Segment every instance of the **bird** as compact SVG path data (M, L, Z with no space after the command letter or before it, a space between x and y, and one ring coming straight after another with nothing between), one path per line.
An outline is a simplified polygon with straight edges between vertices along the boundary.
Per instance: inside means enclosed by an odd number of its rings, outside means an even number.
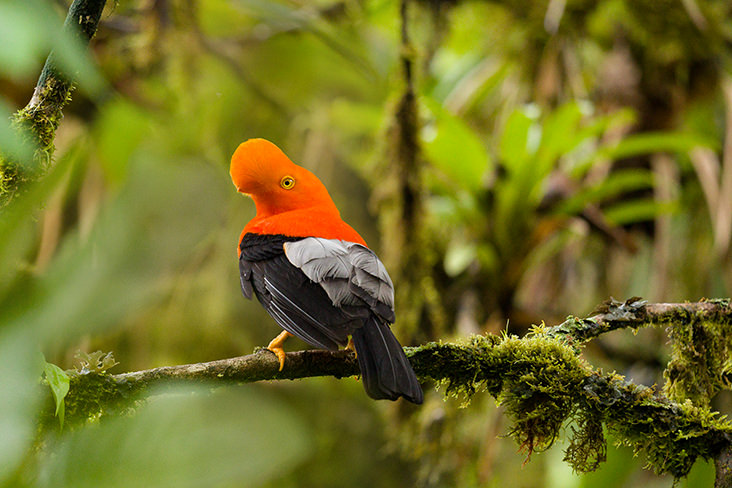
M340 213L323 183L309 170L292 162L277 145L265 139L253 138L240 144L231 157L230 174L236 190L254 200L256 215L245 226L240 236L238 250L241 291L248 300L254 296L283 331L268 344L267 348L277 355L280 371L285 363L284 341L292 335L317 348L336 350L344 346L355 351L365 391L370 398L396 400L401 397L415 404L423 403L423 391L412 367L390 327L395 320L393 283L384 265L355 229L342 220Z

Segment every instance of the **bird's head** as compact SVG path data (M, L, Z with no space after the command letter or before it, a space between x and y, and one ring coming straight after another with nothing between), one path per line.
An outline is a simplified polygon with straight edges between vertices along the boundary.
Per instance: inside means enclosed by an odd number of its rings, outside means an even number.
M335 206L325 187L316 176L306 169L295 164L274 144L264 139L250 139L238 146L231 159L230 174L237 191L251 197L255 202L258 215L272 215L292 210L320 206Z

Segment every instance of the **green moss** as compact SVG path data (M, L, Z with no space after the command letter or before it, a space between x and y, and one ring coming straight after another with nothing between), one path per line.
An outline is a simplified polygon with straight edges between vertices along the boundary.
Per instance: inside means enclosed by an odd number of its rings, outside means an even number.
M555 335L552 329L538 328L522 339L512 336L477 336L464 343L453 344L433 343L407 350L418 374L436 379L447 385L447 393L463 395L468 399L477 391L486 390L503 405L512 423L511 434L528 454L549 448L566 425L571 433L565 459L575 470L584 472L596 469L606 459L606 443L603 430L609 430L622 444L630 446L636 453L645 455L649 468L658 473L669 473L677 477L685 476L697 458L713 459L732 434L732 425L704 406L697 406L691 402L674 403L652 389L627 382L618 374L597 372L577 355L576 346L567 343L566 337Z
M583 379L586 375L586 368L571 349L543 335L534 335L523 338L507 337L496 349L494 360L497 367L500 363L509 367L504 374L503 387L498 397L500 403L505 406L507 413L513 420L513 429L511 433L529 453L535 450L544 450L552 445L564 423L571 415L578 392Z
M14 124L25 133L27 137L31 138L37 149L34 156L35 170L43 173L48 169L55 147L53 143L56 131L60 122L63 117L62 110L70 101L73 88L71 84L53 73L49 73L42 77L41 88L35 93L31 102L24 108L18 111L13 117Z
M426 369L428 375L446 384L448 394L459 394L468 398L477 391L485 389L499 400L514 424L511 434L529 453L547 448L552 445L564 423L572 414L582 381L588 374L587 366L578 358L573 349L544 334L534 334L522 339L512 336L475 336L466 344L440 344L434 343L411 349L410 354L417 370L422 372ZM426 353L425 362L420 361L421 353Z
M0 156L0 208L1 208L12 199L19 184L19 176L18 167Z
M688 399L695 405L705 407L709 406L711 400L721 389L730 387L728 373L730 368L729 353L732 348L732 333L729 315L721 313L713 314L694 313L680 308L657 325L667 326L671 344L671 359L664 373L665 380L664 392L671 399L680 403Z
M709 459L714 458L721 448L727 444L732 428L727 421L708 409L696 407L690 402L679 404L668 402L665 398L652 396L647 398L638 397L631 394L623 397L616 407L603 413L608 420L607 425L621 444L632 447L635 453L645 453L648 468L659 474L669 473L678 478L686 475L698 457Z
M66 398L66 416L67 422L70 426L77 425L96 420L108 415L119 415L132 411L138 398L138 392L133 392L123 383L118 382L113 376L107 373L90 373L86 374L75 374L71 375L70 393Z
M607 443L604 434L602 416L595 412L590 413L588 410L580 410L575 421L575 424L570 426L572 433L570 437L569 446L565 452L565 456L563 460L569 464L576 472L590 472L596 470L607 458Z
M65 420L62 428L55 414L55 404L49 388L45 387L43 391L47 398L43 409L38 419L38 429L39 439L44 439L48 433L58 432L61 427L64 431L78 428L91 422L96 422L107 416L125 415L131 413L137 405L142 397L139 391L133 391L124 384L117 381L113 376L106 373L95 373L81 374L70 372L69 392L64 399Z
M486 378L486 374L483 370L485 358L491 354L495 346L502 341L499 337L491 335L484 336L474 336L465 342L446 343L440 342L431 342L421 346L405 348L415 369L422 376L431 378L446 387L446 394L454 396L464 396L467 401L477 390L487 388L492 392L500 389L500 377Z
M17 132L20 139L30 147L34 148L33 157L23 161L14 160L12 156L0 157L0 209L18 194L22 192L27 183L37 180L47 172L51 164L52 157L55 150L54 141L55 134L62 117L62 109L71 100L72 85L45 68L41 78L41 85L28 105L13 115L13 125Z

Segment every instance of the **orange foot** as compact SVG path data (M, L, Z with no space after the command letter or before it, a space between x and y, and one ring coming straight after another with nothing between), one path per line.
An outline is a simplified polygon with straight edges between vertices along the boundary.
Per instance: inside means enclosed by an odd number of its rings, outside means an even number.
M282 346L283 346L284 341L292 335L289 332L283 331L268 344L267 349L274 353L277 357L279 361L279 371L282 371L284 366L286 354Z
M357 358L357 352L352 337L349 337L349 339L345 349L348 350L352 351Z

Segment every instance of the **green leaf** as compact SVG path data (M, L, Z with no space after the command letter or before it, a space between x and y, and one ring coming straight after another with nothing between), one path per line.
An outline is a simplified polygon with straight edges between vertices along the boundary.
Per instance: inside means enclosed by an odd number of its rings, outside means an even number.
M621 202L615 205L608 207L605 211L605 215L609 222L614 225L624 225L652 220L658 215L675 211L678 206L677 202L657 202L650 198L640 199L627 202Z
M61 427L63 427L64 419L64 400L69 391L70 379L67 373L57 366L51 363L46 362L44 368L44 372L46 380L52 392L56 406L55 414L59 419Z
M602 152L603 148L599 147L601 137L606 133L633 124L636 119L635 113L629 109L622 109L609 114L593 118L578 128L575 137L575 144L564 156L564 161L568 163L567 169L572 177L578 179L584 176L598 160L608 159L606 153Z
M705 147L718 150L718 143L710 138L694 133L671 131L669 132L649 132L629 135L616 143L599 148L593 151L573 164L572 176L578 178L585 174L593 165L599 161L616 160L630 157L664 152L680 154L685 154L697 147Z
M471 127L459 118L453 115L437 102L433 100L427 100L426 104L434 118L433 123L422 130L421 135L423 147L427 158L443 173L456 183L474 192L483 187L485 173L492 168L490 156L481 139Z
M539 166L542 172L548 172L553 166L555 162L562 154L567 152L579 143L578 137L583 135L578 133L578 128L583 115L579 105L576 103L567 103L548 115L543 124L541 144L539 148L537 157Z
M503 163L509 171L517 168L523 165L529 157L529 132L534 120L521 110L516 110L511 115L506 123L500 143L500 156Z
M685 153L697 147L708 147L716 150L717 144L709 139L696 134L676 132L648 132L628 136L620 141L615 145L601 151L602 156L614 159L620 159L643 154L651 154L660 152Z
M618 196L631 191L650 188L653 186L653 176L650 171L643 169L629 169L627 170L619 170L610 174L606 179L591 187L583 189L576 194L569 198L557 208L557 213L571 214L575 214L582 210L590 203L600 203L605 200Z

